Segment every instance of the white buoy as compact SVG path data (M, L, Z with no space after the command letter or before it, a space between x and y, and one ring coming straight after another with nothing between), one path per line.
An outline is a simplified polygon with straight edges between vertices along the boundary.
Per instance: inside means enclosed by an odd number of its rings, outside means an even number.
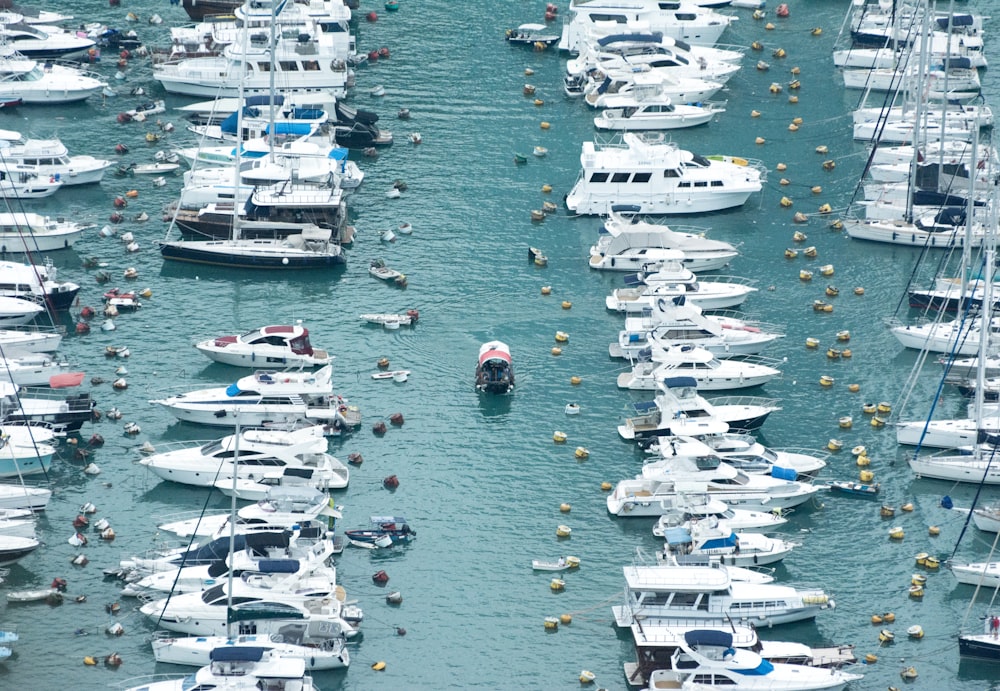
M90 475L95 475L100 474L101 470L95 463L89 463L83 470L84 473Z
M116 327L112 319L108 318L102 323L101 328L104 331L112 331L116 329Z
M102 531L109 527L110 525L109 521L105 518L102 518L94 524L94 528L99 531Z

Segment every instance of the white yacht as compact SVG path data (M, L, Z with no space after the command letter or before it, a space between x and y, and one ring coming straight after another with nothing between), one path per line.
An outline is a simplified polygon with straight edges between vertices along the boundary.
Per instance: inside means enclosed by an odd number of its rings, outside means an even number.
M655 344L664 346L689 344L702 346L718 357L725 358L740 355L754 355L784 336L777 333L765 331L758 324L731 317L714 315L703 315L700 308L685 304L682 297L679 304L661 299L648 313L644 312L642 317L626 318L626 329L619 332L618 340L609 346L610 357L638 359L643 351Z
M102 179L105 171L114 163L110 160L100 159L87 155L70 156L66 146L58 139L32 139L23 137L19 132L8 130L0 130L0 168L10 172L27 171L33 172L42 177L53 177L58 180L65 186L99 183Z
M278 366L289 367L310 367L330 364L333 358L327 350L314 348L310 342L308 329L298 323L293 325L270 325L257 328L238 335L225 335L198 342L195 346L199 351L215 362L240 367Z
M739 359L720 359L700 346L687 345L651 346L650 360L635 362L631 371L620 374L617 379L618 388L637 390L655 390L658 381L668 378L684 376L694 378L699 391L730 390L760 386L782 375L776 367L781 361L757 356L746 356Z
M627 218L623 214L638 207L613 208L602 228L598 240L590 249L590 267L597 269L651 272L658 263L667 261L670 257L664 253L662 260L656 254L661 251L680 251L679 262L692 272L719 270L739 254L737 248L728 242L706 238L704 234L675 230L664 224L654 224L639 219Z
M654 566L640 565L623 567L626 583L626 603L611 608L618 627L630 627L633 622L643 619L653 624L705 622L706 627L714 625L727 626L731 623L753 623L759 627L814 619L820 612L835 607L833 600L820 589L803 590L771 583L751 583L734 581L723 566L676 566L663 564Z
M647 690L652 691L667 689L692 690L702 688L724 688L733 691L840 691L852 682L861 680L864 676L835 669L823 669L806 665L770 662L756 652L743 647L734 647L734 636L728 631L712 629L686 631L671 657L669 668L651 671Z
M295 470L308 475L310 485L319 489L340 489L347 486L349 475L347 467L327 452L328 444L323 427L318 425L290 431L250 429L240 430L239 437L232 435L198 446L184 445L180 448L144 457L138 462L163 479L193 486L212 487L220 483L231 483L235 472L237 479L258 483L280 478L286 470ZM235 458L237 447L240 456Z
M642 213L663 214L701 213L740 206L754 193L760 191L764 174L762 166L745 159L727 156L704 157L678 148L676 144L666 141L663 135L641 137L635 133L624 133L618 142L605 144L595 141L584 142L581 157L582 174L566 198L567 207L578 214L608 214L615 205L635 205Z
M28 254L36 252L52 251L71 247L91 225L58 218L52 218L31 212L0 212L0 253Z
M1000 562L977 562L967 563L953 560L949 560L944 563L952 572L959 583L990 588L1000 588Z
M340 669L350 666L350 657L344 637L315 635L307 624L287 623L272 634L249 634L232 637L220 636L196 636L182 637L154 636L152 643L153 654L157 662L191 666L202 666L210 664L212 651L217 648L237 649L260 648L271 651L282 659L298 659L304 662L306 670L313 671ZM286 680L283 691L291 691Z
M206 425L232 427L238 415L239 423L246 426L264 426L279 423L290 424L302 419L328 426L328 433L340 433L360 424L360 412L348 407L342 398L333 393L331 364L314 372L259 370L227 387L204 389L152 401L166 408L179 420Z
M722 563L731 566L752 567L778 563L791 553L798 544L790 541L769 537L753 532L738 532L725 521L711 518L704 520L696 519L668 529L664 531L665 554L703 556L711 558L719 558Z
M722 34L731 23L737 20L736 16L725 15L684 0L665 2L661 0L571 0L568 10L569 18L564 25L558 46L560 50L576 53L581 51L585 43L610 35L626 33L656 33L691 44L711 46L718 42Z
M107 87L107 83L99 76L79 68L63 65L43 65L14 51L9 47L4 51L0 51L0 100L19 99L26 104L49 105L59 105L83 100Z
M918 75L918 70L913 67L901 68L848 69L843 71L844 88L867 90L874 92L909 92L917 86L927 90L924 97L936 100L960 101L966 102L979 96L981 88L978 72L975 68L952 68L946 71L941 69L931 69ZM942 90L947 82L947 94Z
M0 43L15 47L19 53L29 58L41 60L81 58L97 45L88 37L53 26L26 23L24 15L9 11L0 12Z
M47 259L41 264L0 260L0 295L30 300L45 304L56 310L64 310L72 306L81 287L73 282L57 280L58 272L51 260Z
M890 331L904 347L954 355L973 356L979 352L983 324L981 319L956 319L942 322L929 322L924 324L891 326ZM989 325L989 345L992 346L1000 333L1000 317L991 317Z
M62 333L56 330L19 329L0 330L0 347L7 357L18 357L31 354L46 353L54 353L59 347L62 340Z
M706 79L671 75L668 71L647 70L639 71L624 69L617 69L609 72L599 81L592 82L584 87L584 102L591 107L600 109L615 108L626 108L649 103L659 105L684 104L700 103L708 100L723 88L724 84Z
M192 674L174 678L140 678L124 681L121 686L127 691L188 691L192 689L225 689L229 691L317 691L312 678L306 674L306 661L299 657L285 658L281 647L272 645L243 646L235 645L223 645L209 652L209 663ZM124 686L138 681L138 685Z
M738 277L713 275L699 278L679 263L667 262L661 264L651 273L641 272L625 278L626 287L616 289L605 299L606 309L625 313L632 316L654 309L661 299L673 302L681 302L705 310L719 310L738 307L753 293L757 291L750 280Z
M642 102L632 105L608 106L594 120L595 128L602 130L635 131L680 129L699 126L710 122L718 115L725 112L725 108L718 104L709 103L700 105L676 104L670 99L659 103Z
M13 297L9 297L0 295L0 328L25 325L32 321L44 311L44 307L34 302Z
M762 511L743 508L735 508L718 499L713 499L706 495L678 495L675 507L662 515L652 529L654 536L664 537L667 530L690 522L714 519L718 521L725 521L726 525L735 530L770 530L786 524L787 520L781 511Z

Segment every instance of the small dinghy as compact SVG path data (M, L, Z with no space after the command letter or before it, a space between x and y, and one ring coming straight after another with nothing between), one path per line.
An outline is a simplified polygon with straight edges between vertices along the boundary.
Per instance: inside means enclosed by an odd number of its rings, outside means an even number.
M45 589L27 590L10 592L6 595L8 602L16 602L20 603L33 602L45 600L50 598L61 597L62 595L56 588L47 588Z
M532 569L538 571L546 571L559 572L580 567L580 559L574 556L566 556L554 561L532 559Z
M393 371L387 371L372 373L371 378L377 380L385 380L389 379L401 381L405 381L412 372L409 370L395 370Z
M418 319L419 313L415 310L409 310L404 314L382 313L361 314L359 318L370 323L389 327L387 325L393 323L397 326L409 326L414 324Z
M132 168L132 174L139 175L161 175L165 173L172 173L180 168L180 163L156 162L155 163L136 165Z
M395 281L398 285L401 281L405 281L405 275L398 271L387 267L382 259L372 259L368 271L372 276L385 281Z
M829 484L830 489L848 494L873 497L880 492L880 483L864 483L852 481L831 481Z
M165 100L159 99L157 100L144 103L131 110L125 111L124 115L128 117L121 120L125 121L135 120L142 123L148 116L159 114L166 112Z

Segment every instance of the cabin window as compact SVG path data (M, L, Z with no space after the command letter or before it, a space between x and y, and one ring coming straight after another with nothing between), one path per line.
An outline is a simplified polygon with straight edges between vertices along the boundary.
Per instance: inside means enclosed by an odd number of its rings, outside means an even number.
M305 61L302 63L304 71L319 71L320 67L318 61Z
M694 607L697 603L699 595L698 593L681 593L679 592L674 595L671 602L671 607Z
M675 13L675 18L679 21L692 21L696 19L696 15L693 13L683 13L677 12L679 13Z
M607 182L609 175L608 173L603 173L599 172L597 173L593 173L590 179L590 183L600 183Z
M270 72L270 62L266 61L257 63L257 68L259 72Z
M282 71L291 72L298 71L299 67L297 62L293 61L287 61L283 60L278 62Z
M627 173L614 173L611 179L611 182L616 183L628 183L630 176L630 174L626 172Z
M636 173L633 177L632 181L635 183L648 183L651 178L651 173L647 172L642 173Z
M665 169L664 172L664 178L675 178L680 177L679 172L675 169Z
M601 14L591 14L589 19L593 22L605 22L626 23L628 18L623 15Z
M712 182L711 180L711 186L714 187L723 187L724 185L722 181L717 180L713 180Z
M690 166L707 167L711 165L710 161L703 156L696 154L692 154L692 159L686 164Z
M694 183L694 187L699 188L703 188L708 187L708 182L706 181L697 181Z
M679 188L690 188L692 185L690 181L681 181L677 184Z

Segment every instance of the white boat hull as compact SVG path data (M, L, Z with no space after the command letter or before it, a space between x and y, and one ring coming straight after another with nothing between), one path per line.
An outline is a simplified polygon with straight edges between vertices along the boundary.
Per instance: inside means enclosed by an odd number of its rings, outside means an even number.
M282 642L282 637L279 633L273 636L259 634L242 636L235 639L222 636L212 637L156 638L152 642L154 656L157 662L189 666L201 667L210 664L210 652L216 647L258 646L277 650L282 657L299 657L305 660L307 670L314 671L341 669L349 666L350 662L349 652L342 645L338 645L333 649L326 649L319 647L306 647Z

